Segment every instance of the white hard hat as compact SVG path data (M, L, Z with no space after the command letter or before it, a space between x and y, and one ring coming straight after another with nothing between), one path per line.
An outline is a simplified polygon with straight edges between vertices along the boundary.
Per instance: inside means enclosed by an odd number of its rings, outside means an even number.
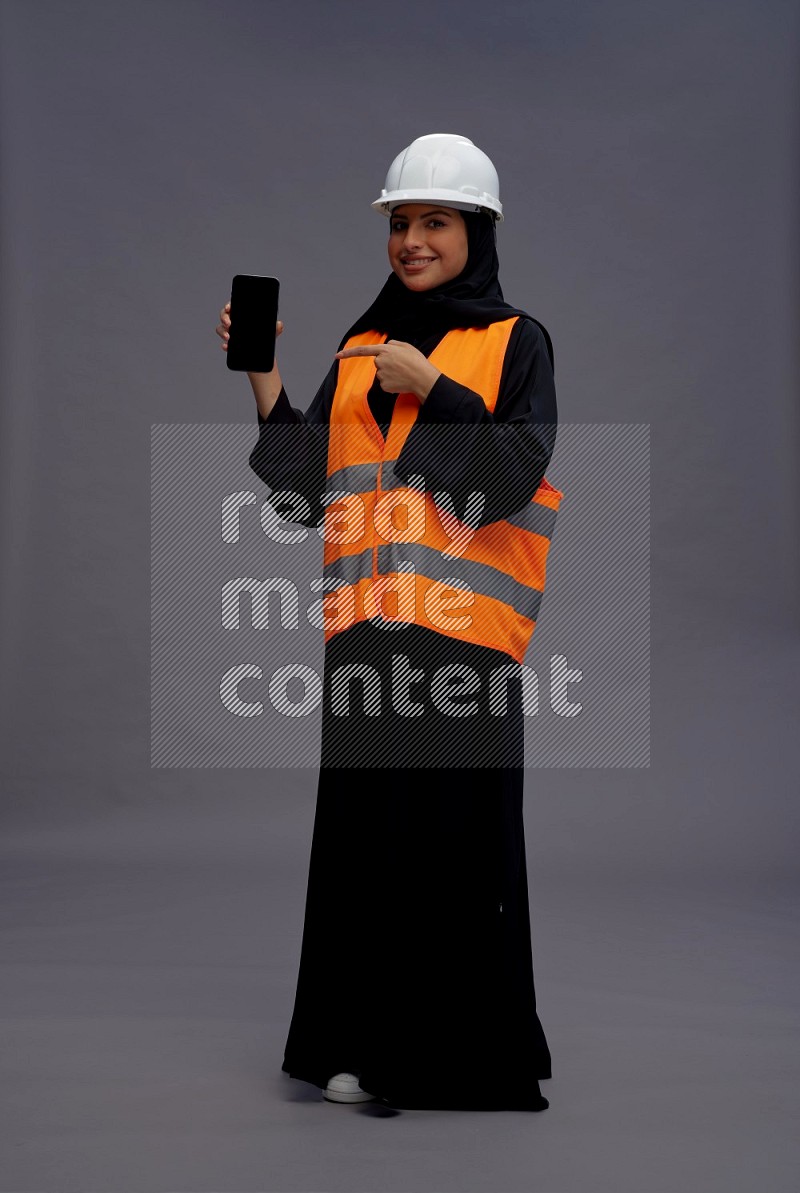
M493 163L469 138L455 134L435 133L418 137L395 158L389 169L380 198L370 206L389 217L395 206L407 201L429 201L468 211L488 210L497 222L504 220L499 195L499 179Z

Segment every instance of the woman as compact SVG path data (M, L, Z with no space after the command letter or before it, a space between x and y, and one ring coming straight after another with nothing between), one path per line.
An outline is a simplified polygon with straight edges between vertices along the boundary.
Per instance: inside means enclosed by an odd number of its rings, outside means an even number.
M499 282L495 225L502 217L497 176L488 157L462 136L435 134L419 138L395 159L375 208L390 217L388 252L392 272L376 299L343 337L328 374L305 415L290 406L278 372L251 375L260 429L250 466L274 489L299 491L309 503L309 526L325 519L325 665L322 752L296 999L282 1067L286 1073L320 1086L329 1101L379 1100L399 1108L545 1109L538 1081L551 1075L550 1052L535 1008L523 819L523 692L518 670L539 609L547 550L560 497L543 476L554 445L557 418L550 338L538 320L504 302ZM226 341L230 320L225 306L217 331Z

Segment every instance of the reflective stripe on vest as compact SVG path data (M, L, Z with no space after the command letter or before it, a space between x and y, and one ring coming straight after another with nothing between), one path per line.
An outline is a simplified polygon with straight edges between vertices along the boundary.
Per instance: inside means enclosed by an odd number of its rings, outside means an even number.
M393 467L421 406L416 394L398 393L385 441L370 409L367 395L375 377L374 356L340 359L337 385L331 411L324 527L324 614L326 640L356 622L369 619L395 629L412 622L459 639L501 650L522 662L537 619L544 587L547 556L562 495L544 478L530 502L514 514L464 535L463 525L436 504L432 492L414 489L394 475ZM509 337L518 316L483 327L448 331L428 359L442 373L481 395L489 411L494 411ZM349 338L345 347L385 343L385 334L369 331ZM397 529L388 513L395 504L405 504L410 512L405 529Z

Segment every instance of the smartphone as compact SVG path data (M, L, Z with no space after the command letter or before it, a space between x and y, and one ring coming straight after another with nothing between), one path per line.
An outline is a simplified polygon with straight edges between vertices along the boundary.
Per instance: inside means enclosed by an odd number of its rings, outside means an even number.
M274 367L279 285L278 278L261 275L237 274L233 278L231 290L229 340L226 354L227 368L238 371L270 373Z

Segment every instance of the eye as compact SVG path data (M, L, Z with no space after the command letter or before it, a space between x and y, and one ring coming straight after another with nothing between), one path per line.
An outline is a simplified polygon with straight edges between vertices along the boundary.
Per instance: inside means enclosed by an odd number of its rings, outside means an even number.
M443 221L435 218L429 221L429 225L436 225L440 227L444 227L445 226Z
M393 232L401 231L405 226L403 222L398 220L392 223L391 228Z

